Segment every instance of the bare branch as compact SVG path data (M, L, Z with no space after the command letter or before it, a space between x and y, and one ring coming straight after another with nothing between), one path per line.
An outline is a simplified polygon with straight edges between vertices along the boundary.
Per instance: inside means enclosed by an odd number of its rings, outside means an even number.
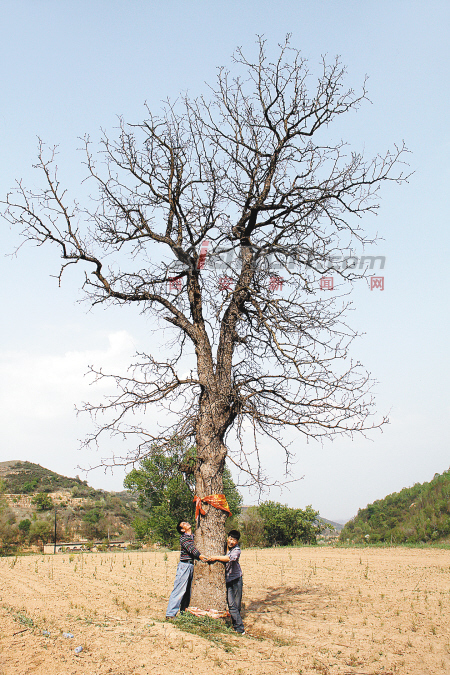
M351 344L356 336L346 324L348 286L365 277L364 272L345 265L336 272L342 283L342 294L325 298L317 292L317 278L330 267L331 258L356 244L363 246L374 240L361 229L362 217L378 210L378 190L385 181L403 182L409 177L400 170L406 150L403 144L368 161L343 143L329 144L326 129L338 116L358 109L367 98L365 81L359 93L344 86L345 71L338 59L328 64L324 58L315 82L304 57L291 47L289 35L274 62L267 59L264 40L260 37L256 61L249 60L239 48L233 58L233 75L222 67L209 98L183 99L165 104L159 117L148 110L145 122L128 125L121 118L115 139L104 133L97 155L88 136L83 140L87 178L97 188L97 197L84 209L71 202L59 182L54 148L46 158L40 141L38 168L45 182L41 192L28 191L20 181L5 201L7 221L21 227L23 239L38 245L55 245L62 259L58 282L68 265L81 264L85 273L83 287L87 299L92 303L137 303L145 314L154 317L156 327L171 326L173 358L142 354L126 375L107 375L100 369L90 369L95 380L111 380L117 391L100 404L84 404L98 425L85 443L96 445L104 434L120 435L127 443L125 462L134 462L145 455L153 443L168 444L173 436L197 444L196 482L199 494L221 491L221 473L227 452L238 467L261 486L269 484L260 467L259 444L262 436L283 449L287 471L293 458L282 432L292 426L308 439L365 432L387 422L373 416L372 380L359 363L350 359ZM147 411L158 409L161 428L146 421ZM276 294L270 286L275 266L283 282ZM245 438L251 432L255 441L250 452ZM186 369L184 360L189 349L193 352Z

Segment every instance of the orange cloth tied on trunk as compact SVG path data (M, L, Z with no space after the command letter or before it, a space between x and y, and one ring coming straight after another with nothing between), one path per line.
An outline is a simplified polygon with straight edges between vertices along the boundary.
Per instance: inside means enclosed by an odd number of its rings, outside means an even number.
M222 510L226 512L231 516L232 515L229 508L226 498L224 494L214 494L201 498L196 495L193 500L195 504L196 508L195 515L196 520L198 519L200 514L205 515L206 513L202 507L202 502L208 503L218 509Z

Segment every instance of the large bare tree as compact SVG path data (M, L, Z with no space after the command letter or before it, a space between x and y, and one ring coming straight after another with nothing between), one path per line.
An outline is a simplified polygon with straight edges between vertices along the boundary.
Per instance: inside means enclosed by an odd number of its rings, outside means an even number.
M280 446L285 461L291 457L282 432L291 426L307 437L329 437L341 433L363 432L383 421L373 421L370 376L347 355L354 334L344 322L345 302L328 291L319 292L318 279L337 253L368 240L360 226L361 216L377 209L376 191L384 180L405 180L401 172L391 173L404 147L367 161L342 143L330 143L327 127L336 117L359 107L367 93L344 89L344 70L338 61L321 63L319 76L312 78L300 53L285 40L274 63L267 58L263 39L254 63L237 50L233 60L233 74L222 68L209 97L168 102L156 116L149 109L144 123L121 125L113 140L104 134L99 156L86 138L87 171L98 188L98 196L85 209L68 199L57 178L55 154L40 147L38 167L47 181L41 192L30 192L20 183L7 199L6 218L23 226L22 236L38 244L54 244L62 257L61 274L68 265L77 264L85 269L83 289L92 303L137 303L158 329L171 326L172 338L163 355L142 353L125 377L93 369L96 378L114 377L117 393L102 403L85 405L99 424L86 443L97 443L103 433L119 433L129 440L126 462L142 459L156 441L159 448L175 437L196 444L195 476L196 492L201 497L223 492L222 475L226 456L259 483L265 479L258 461L258 445L264 435ZM197 565L192 602L201 608L223 608L225 598L221 566ZM221 552L226 513L206 504L196 532L196 543L206 555ZM352 262L332 269L344 285L364 275ZM161 406L166 412L158 428L143 422L148 406Z

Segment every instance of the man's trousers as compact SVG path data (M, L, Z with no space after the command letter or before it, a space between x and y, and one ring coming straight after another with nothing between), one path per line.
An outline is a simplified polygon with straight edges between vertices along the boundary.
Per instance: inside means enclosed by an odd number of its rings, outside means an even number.
M179 610L182 612L189 606L191 591L191 586L194 566L192 562L179 562L177 568L173 591L170 596L166 613L166 617L169 618L175 617Z

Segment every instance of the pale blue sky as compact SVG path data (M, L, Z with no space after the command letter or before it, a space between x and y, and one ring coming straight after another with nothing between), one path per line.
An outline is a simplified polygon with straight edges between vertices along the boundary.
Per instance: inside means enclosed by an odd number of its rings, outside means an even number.
M370 101L330 129L332 138L343 138L370 156L404 140L412 152L408 161L415 172L407 186L385 185L379 216L366 218L366 229L383 237L375 252L386 256L385 291L371 291L362 285L355 293L351 325L367 334L352 350L378 379L378 410L390 411L391 425L368 441L343 439L321 447L296 439L296 475L306 477L283 495L273 489L269 497L300 506L312 503L326 518L347 519L369 502L450 468L447 433L449 414L447 341L449 332L447 261L449 252L448 159L450 148L449 113L449 42L450 6L448 2L362 1L207 2L44 1L3 2L0 28L1 82L0 125L0 194L4 195L19 176L30 186L38 180L30 168L36 157L37 137L60 146L60 175L75 197L83 173L78 138L88 132L95 141L101 127L111 131L119 114L132 123L145 117L144 102L157 111L162 99L187 89L193 96L205 91L205 81L213 83L216 65L230 65L230 56L238 44L251 53L257 33L267 36L269 51L291 31L293 43L316 66L322 54L340 55L348 70L348 84L358 88L367 72ZM73 415L73 406L89 395L83 375L89 363L124 365L135 347L146 349L148 325L134 310L93 310L76 303L78 274L69 274L61 290L48 274L57 272L58 262L51 251L26 249L16 259L0 258L2 329L0 343L1 393L1 432L0 459L28 459L68 475L76 473L76 465L99 461L78 451L77 439L85 433L89 423ZM122 475L118 470L113 476L95 472L87 479L98 487L121 489ZM2 251L12 252L18 237L3 224L1 228ZM265 448L270 472L282 474L274 447Z

